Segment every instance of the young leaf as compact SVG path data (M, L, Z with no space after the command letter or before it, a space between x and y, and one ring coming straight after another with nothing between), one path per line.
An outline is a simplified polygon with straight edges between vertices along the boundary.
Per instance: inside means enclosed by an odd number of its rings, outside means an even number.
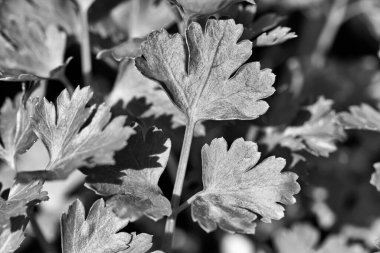
M159 179L165 168L169 156L171 145L170 139L165 136L162 131L156 128L150 128L145 137L137 124L134 128L136 134L130 137L128 141L128 145L122 150L117 153L115 157L117 162L115 166L109 167L103 167L85 170L84 173L88 175L86 179L86 185L100 195L113 196L106 202L119 217L134 221L144 215L154 220L160 219L171 214L171 208L170 203L162 194L161 190L158 186Z
M21 154L25 152L33 145L37 138L32 129L30 123L30 103L28 102L24 106L22 102L23 96L19 94L15 96L13 103L8 97L4 103L0 110L0 135L1 139L0 146L0 159L3 159L11 168L15 169L15 158L16 154Z
M229 150L227 150L227 142L222 138L212 140L210 147L207 143L202 149L202 174L204 189L196 195L191 207L193 220L198 222L203 229L208 232L215 230L218 226L224 230L232 232L249 233L254 233L256 224L253 222L260 217L263 222L269 222L273 219L281 219L284 215L284 207L278 203L287 205L295 203L296 199L292 196L300 191L300 187L296 180L298 176L291 172L280 173L285 165L285 160L281 158L269 157L257 165L260 155L257 149L257 145L253 142L245 141L241 138L234 141Z
M189 121L194 123L201 120L218 120L239 119L244 120L255 119L267 111L268 104L261 100L275 93L273 86L275 77L270 70L260 70L260 64L257 62L241 65L250 58L252 45L249 41L237 42L243 31L242 25L236 25L233 20L208 20L204 33L199 23L191 23L186 32L186 39L178 34L171 36L164 30L151 33L142 45L143 58L136 58L136 65L141 72L148 77L161 82L165 90L173 101L187 117Z
M85 218L85 210L83 204L78 200L71 205L67 213L62 215L61 221L62 253L69 253L73 252L82 253L90 252L95 253L101 253L105 252L110 253L122 252L135 253L144 253L152 247L151 236L147 234L141 234L137 235L123 232L116 233L127 225L129 221L120 219L116 217L110 208L106 207L103 198L95 202L91 208L86 219Z
M376 110L370 106L366 104L362 104L361 106L350 106L350 113L344 112L340 114L340 120L345 129L358 129L376 131L380 131L380 112Z
M109 106L102 104L98 107L92 118L90 123L85 124L95 109L96 106L86 107L93 94L89 87L81 88L77 88L70 97L66 89L58 96L56 106L44 99L40 100L36 105L32 114L31 123L36 134L42 141L48 150L50 158L49 163L46 168L48 171L48 179L57 178L66 178L73 170L82 166L92 167L98 165L114 164L113 156L115 151L122 149L125 145L128 138L134 131L129 127L124 125L126 117L120 116L115 118L110 121L111 115Z
M289 40L297 37L297 35L293 32L289 32L292 30L288 27L284 27L280 26L272 30L264 33L259 36L258 37L255 41L255 46L261 47L266 46L271 46L281 44Z
M232 4L238 3L241 2L247 2L251 4L255 4L256 3L252 0L210 0L206 1L202 0L171 0L171 2L177 5L181 11L183 11L186 16L187 20L188 19L192 17L203 15L207 15L215 13Z
M380 163L378 162L373 165L375 169L375 171L372 175L370 181L371 184L376 187L377 190L380 191Z
M170 117L170 122L168 122L169 128L175 129L186 125L186 115L175 106L160 85L156 82L145 77L137 70L133 64L133 61L123 61L120 66L117 80L113 89L108 98L109 104L116 104L121 99L128 109L130 104L136 103L136 111L132 108L128 110L147 126L151 126L154 124L158 124L157 119L167 116ZM205 136L205 128L203 124L197 124L194 132L196 136ZM141 99L150 107L141 112L143 106L139 106Z
M326 157L330 155L328 154L337 150L336 142L344 140L345 136L346 136L343 128L340 123L338 116L332 108L333 101L320 96L315 104L305 107L310 113L310 118L300 126L291 126L284 128L270 127L266 128L265 136L260 142L267 144L271 150L276 145L280 145L288 148L293 151L305 150L316 156L321 156Z

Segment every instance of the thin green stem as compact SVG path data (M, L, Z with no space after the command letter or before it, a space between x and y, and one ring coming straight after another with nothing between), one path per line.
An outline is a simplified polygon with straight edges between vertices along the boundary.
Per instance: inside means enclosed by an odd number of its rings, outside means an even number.
M176 220L178 214L177 210L179 207L185 176L192 142L195 123L191 118L186 127L180 158L178 168L171 201L172 210L172 214L169 218L168 216L165 227L165 236L163 246L165 252L170 253L172 250L172 245L174 233L175 228Z
M324 25L318 40L314 51L311 57L311 65L318 67L322 67L325 63L326 55L331 46L334 41L338 31L345 19L347 8L348 0L335 0L332 5L328 14L327 19Z
M82 37L80 41L81 51L81 60L82 72L84 83L84 85L90 85L91 83L92 76L91 75L92 71L91 54L91 48L89 35L88 14L87 10L82 10L82 8L80 8L80 14L82 26Z

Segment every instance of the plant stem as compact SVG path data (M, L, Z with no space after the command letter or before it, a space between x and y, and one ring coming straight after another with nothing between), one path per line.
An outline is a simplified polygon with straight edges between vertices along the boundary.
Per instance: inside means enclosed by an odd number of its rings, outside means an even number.
M170 253L172 250L172 244L177 216L178 214L177 210L179 206L180 201L187 167L188 160L190 152L193 135L195 123L191 118L186 127L180 158L178 168L171 201L172 209L172 214L169 218L168 216L165 227L165 234L163 246L165 252Z
M92 71L91 54L91 48L89 35L88 14L87 10L83 9L80 6L80 14L82 26L82 37L80 41L81 50L81 60L82 72L84 83L84 85L90 85L92 77L91 76Z
M31 212L30 211L29 216L31 226L40 245L44 252L49 253L58 253L54 247L47 241L43 234L39 225L35 219L35 214Z
M344 22L347 8L348 0L335 0L332 5L327 17L327 19L317 42L315 49L311 57L311 65L318 67L322 67L325 63L325 59L326 55L332 44L342 23Z
M196 198L199 194L199 192L195 194L191 197L185 202L180 205L177 209L175 213L176 216L190 206L191 204Z

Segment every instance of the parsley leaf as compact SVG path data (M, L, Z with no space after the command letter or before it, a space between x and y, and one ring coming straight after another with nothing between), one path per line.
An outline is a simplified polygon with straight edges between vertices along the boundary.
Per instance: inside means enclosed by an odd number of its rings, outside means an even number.
M275 90L272 86L275 78L269 69L261 70L258 62L242 64L249 59L251 55L252 43L248 41L237 42L243 31L242 25L236 25L233 20L208 20L204 33L199 23L191 23L187 30L185 39L180 34L170 35L164 30L154 32L149 35L146 41L142 43L143 57L136 58L136 65L141 72L148 77L161 82L165 90L173 101L191 122L210 119L217 120L240 119L245 120L254 119L266 112L269 107L267 103L261 100L273 94ZM235 71L237 72L231 77Z
M310 118L300 126L289 126L285 128L277 127L267 127L265 130L265 135L261 140L261 142L267 145L271 149L276 145L281 145L282 147L286 147L293 151L305 150L313 155L327 157L332 152L337 151L336 142L344 140L346 136L343 127L340 123L339 116L332 108L333 101L320 96L316 103L306 107L306 110L310 112Z
M163 89L158 83L143 76L135 67L132 60L128 61L123 61L120 66L118 76L115 85L107 100L112 104L116 104L121 99L126 106L131 114L136 117L147 126L151 126L156 123L159 127L165 127L169 126L169 129L175 129L186 125L186 115L174 105ZM196 136L205 136L205 128L203 124L197 124L197 125L194 131ZM170 116L170 121L166 124L160 124L159 117ZM142 103L150 105L146 110L142 111L143 106L141 104Z
M81 88L76 88L70 99L70 97L66 89L58 97L56 106L44 99L40 100L36 105L32 114L32 124L34 131L48 149L50 160L45 170L47 170L47 179L59 179L66 178L73 170L82 166L92 167L96 165L114 164L113 156L115 151L122 149L125 145L128 137L135 132L128 126L124 126L126 117L120 116L110 120L111 116L110 109L107 105L103 104L99 105L89 123L85 124L95 110L95 106L86 107L93 94L89 87Z
M17 94L13 102L8 98L4 103L0 110L0 135L1 139L0 146L0 159L3 159L11 168L15 169L15 158L16 154L21 154L25 152L33 145L37 138L37 137L33 132L30 122L30 101L28 100L24 106L22 103L22 94Z
M341 113L340 120L345 129L356 129L376 131L380 131L380 112L376 110L372 107L366 104L362 104L361 106L351 106L349 109L351 113L345 112Z
M293 32L290 31L292 30L288 27L286 27L279 26L274 29L270 31L264 33L257 37L255 41L255 46L263 47L264 46L271 46L281 44L289 40L297 37L297 35Z
M224 230L232 232L249 233L254 233L256 225L254 222L260 216L262 221L269 222L273 219L277 220L282 218L284 214L284 207L278 203L289 205L295 203L296 199L292 196L300 191L300 187L296 180L298 176L291 172L280 173L285 165L285 160L281 158L270 157L258 164L260 154L257 149L257 145L253 142L245 141L241 138L234 141L229 150L227 150L227 142L222 138L212 140L211 145L205 145L202 149L202 175L204 187L203 191L197 193L191 207L193 220L198 222L203 229L208 232L215 230L218 226Z
M371 184L376 187L377 190L380 191L380 163L378 162L373 165L375 169L375 171L372 175L370 181Z
M68 212L62 215L61 221L62 241L62 253L68 253L75 252L79 253L84 252L101 253L105 252L112 253L120 252L137 253L144 253L152 247L151 236L147 234L139 234L139 235L122 232L116 233L127 225L129 221L117 218L110 208L106 207L103 198L95 202L91 208L86 219L85 218L85 210L83 204L78 200L73 203L69 208Z
M28 210L33 206L43 201L48 201L47 192L42 192L42 187L43 183L40 181L32 181L25 184L17 181L11 188L7 200L0 197L0 252L10 253L15 251L20 245L25 238L24 233L25 228L28 221L27 217L28 215Z
M159 179L165 168L169 156L171 145L170 139L166 137L162 131L156 128L152 128L144 135L137 123L134 129L136 133L129 138L127 147L117 153L115 157L117 162L115 166L111 167L103 167L85 170L84 173L88 175L86 179L86 186L93 190L99 194L112 197L107 201L107 205L111 206L118 216L133 221L145 215L154 220L160 219L171 214L171 207L170 203L162 194L161 190L158 186Z

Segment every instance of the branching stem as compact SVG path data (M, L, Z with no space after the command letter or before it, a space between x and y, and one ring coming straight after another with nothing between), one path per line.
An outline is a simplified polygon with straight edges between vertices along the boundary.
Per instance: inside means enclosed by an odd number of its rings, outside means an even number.
M178 211L184 182L187 166L189 156L192 142L195 123L191 118L186 127L180 158L178 168L171 201L172 209L172 214L169 218L168 216L165 227L165 236L163 246L165 252L170 253L172 250L172 244L177 216L179 212Z

